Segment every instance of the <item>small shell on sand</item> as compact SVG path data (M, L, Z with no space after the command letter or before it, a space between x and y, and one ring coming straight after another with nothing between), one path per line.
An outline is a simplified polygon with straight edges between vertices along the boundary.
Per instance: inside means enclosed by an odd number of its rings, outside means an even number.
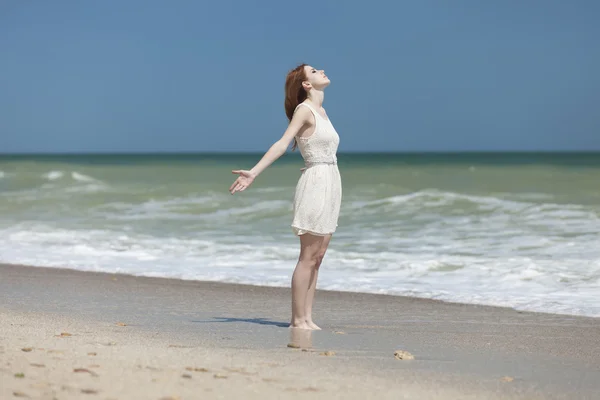
M508 376L504 376L501 380L504 382L511 382L515 379L512 377Z
M414 360L415 358L412 354L406 351L400 350L396 350L394 353L394 355L395 359L402 360Z

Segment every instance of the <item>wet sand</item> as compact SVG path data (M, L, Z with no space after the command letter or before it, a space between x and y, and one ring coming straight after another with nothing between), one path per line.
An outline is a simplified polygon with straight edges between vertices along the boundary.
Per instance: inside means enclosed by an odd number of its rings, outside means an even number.
M94 399L285 398L362 399L366 398L413 399L597 399L600 392L600 319L519 311L506 308L466 305L405 297L324 291L318 291L314 314L323 331L308 332L288 329L290 289L191 281L9 265L0 265L0 398ZM412 353L414 360L400 360L393 356L398 349Z

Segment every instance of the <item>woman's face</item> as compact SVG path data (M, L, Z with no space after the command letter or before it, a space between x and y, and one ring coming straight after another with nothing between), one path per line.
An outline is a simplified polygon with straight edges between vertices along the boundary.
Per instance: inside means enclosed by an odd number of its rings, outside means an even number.
M329 78L325 75L324 70L318 70L308 65L304 67L306 77L305 86L307 82L310 86L309 85L308 89L313 88L321 90L328 86L330 82Z

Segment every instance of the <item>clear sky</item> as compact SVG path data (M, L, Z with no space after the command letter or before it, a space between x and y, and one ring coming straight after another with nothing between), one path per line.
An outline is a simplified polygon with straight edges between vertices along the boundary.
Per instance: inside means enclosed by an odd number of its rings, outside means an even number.
M287 124L283 107L283 88L286 72L302 61L325 70L332 82L327 91L324 105L341 137L340 151L600 150L600 0L454 0L232 1L136 0L70 1L0 0L0 152L51 152L264 151L283 134Z

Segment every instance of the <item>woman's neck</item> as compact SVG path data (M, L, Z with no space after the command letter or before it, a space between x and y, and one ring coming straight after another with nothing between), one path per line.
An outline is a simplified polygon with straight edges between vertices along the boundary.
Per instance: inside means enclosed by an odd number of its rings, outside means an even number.
M324 100L324 91L320 90L313 89L308 93L307 97L310 102L317 107L321 108Z

